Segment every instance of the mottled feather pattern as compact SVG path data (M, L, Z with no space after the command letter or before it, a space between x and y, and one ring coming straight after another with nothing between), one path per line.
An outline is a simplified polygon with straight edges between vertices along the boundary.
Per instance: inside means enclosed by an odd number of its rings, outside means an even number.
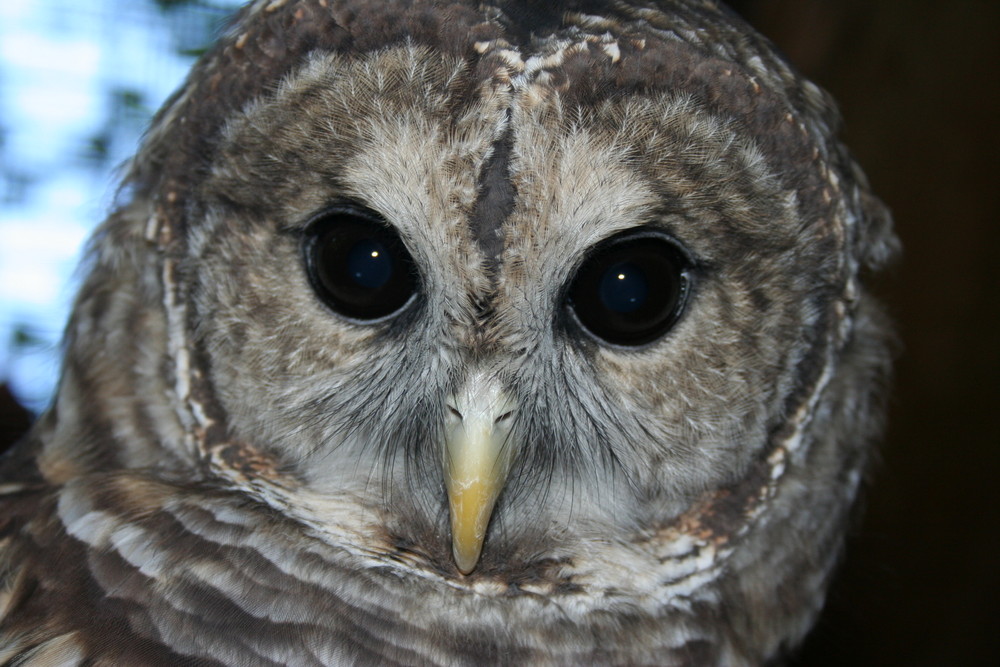
M260 0L249 4L156 118L128 173L122 202L96 234L70 324L58 397L26 438L0 462L0 665L136 665L551 664L759 665L789 654L819 613L881 420L889 362L890 325L859 279L895 254L890 219L838 137L839 119L833 103L727 9L707 0L527 2ZM676 245L690 270L691 294L675 325L651 344L623 348L586 333L567 308L567 287L599 243L638 228ZM304 264L304 240L329 212L347 205L375 211L400 238L419 270L419 295L398 314L370 324L344 318L319 299ZM473 569L457 565L443 445L460 391L479 378L510 396L510 470Z

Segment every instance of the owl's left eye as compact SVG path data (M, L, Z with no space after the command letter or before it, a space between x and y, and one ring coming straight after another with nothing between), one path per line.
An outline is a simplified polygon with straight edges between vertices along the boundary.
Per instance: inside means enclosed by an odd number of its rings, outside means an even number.
M393 315L410 303L416 293L418 284L417 271L412 258L396 232L375 212L358 207L346 206L327 212L311 224L305 238L304 255L311 284L322 300L334 311L348 318L365 322L377 321Z
M599 244L581 266L569 287L566 304L575 321L581 328L602 341L615 346L636 347L650 343L664 335L676 323L683 311L690 287L691 270L686 256L670 238L652 230L635 230L622 233Z

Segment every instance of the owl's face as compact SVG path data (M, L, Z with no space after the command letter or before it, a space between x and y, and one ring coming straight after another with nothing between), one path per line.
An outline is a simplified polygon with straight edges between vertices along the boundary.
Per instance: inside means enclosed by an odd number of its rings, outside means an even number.
M119 468L157 481L97 481L88 501L86 480L67 487L67 532L97 550L113 532L74 507L115 507L116 492L133 500L129 521L160 522L191 540L160 544L164 551L201 557L170 572L162 614L147 621L164 637L174 630L171 615L218 598L258 615L308 613L301 628L334 656L447 662L461 656L669 664L757 663L801 637L818 610L879 417L879 385L886 372L886 325L858 280L861 266L878 266L894 248L887 217L835 135L838 117L824 93L799 77L737 19L710 2L565 3L565 7L304 0L254 3L159 116L129 176L135 196L110 219L96 245L95 266L69 329L69 358L50 443L42 446L38 467L59 483ZM107 420L83 419L77 406L87 394ZM103 445L75 453L68 444L80 432ZM366 648L369 634L393 649ZM227 657L198 646L185 654Z
M799 241L822 221L802 221L798 200L736 118L721 118L679 93L619 95L567 110L552 86L469 81L464 60L403 44L360 57L314 56L267 96L233 118L196 194L198 227L190 254L198 338L211 359L209 371L233 437L267 453L292 477L316 493L354 496L392 540L417 543L438 568L450 566L452 546L461 571L472 572L487 534L484 563L492 569L601 538L613 527L636 531L675 515L702 492L732 482L768 442L769 434L781 423L806 350L789 342L809 337L821 316L814 301L836 290L837 270L831 239L805 246Z

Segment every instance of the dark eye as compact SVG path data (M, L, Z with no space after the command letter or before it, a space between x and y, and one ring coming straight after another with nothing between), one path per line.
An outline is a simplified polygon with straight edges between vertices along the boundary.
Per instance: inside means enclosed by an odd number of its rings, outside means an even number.
M312 223L305 236L304 253L309 277L313 287L322 300L335 311L349 318L362 321L376 321L392 315L409 303L417 291L418 279L414 262L396 232L376 213L362 208L343 207L324 214Z
M639 346L653 341L665 334L677 320L682 312L689 288L689 263L684 255L670 239L654 231L644 230L620 234L598 245L580 268L569 288L567 306L580 326L597 338L612 345Z

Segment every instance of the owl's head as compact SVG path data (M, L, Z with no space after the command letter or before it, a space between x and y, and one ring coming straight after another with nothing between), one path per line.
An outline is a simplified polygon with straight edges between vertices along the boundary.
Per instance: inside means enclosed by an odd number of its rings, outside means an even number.
M838 116L826 93L800 77L737 17L712 2L361 2L259 0L250 4L157 118L129 172L124 200L95 241L94 264L69 331L71 359L96 358L90 366L68 362L59 406L85 393L113 420L114 447L83 446L75 455L80 467L113 464L217 486L289 513L315 538L340 545L363 567L467 589L501 581L508 591L586 592L593 605L626 593L653 606L722 597L727 585L751 606L782 586L785 608L799 585L812 600L822 587L797 570L799 559L816 565L824 582L879 416L877 396L886 367L885 326L858 276L888 259L895 245L886 215L837 137ZM804 559L778 554L779 535L791 535Z

